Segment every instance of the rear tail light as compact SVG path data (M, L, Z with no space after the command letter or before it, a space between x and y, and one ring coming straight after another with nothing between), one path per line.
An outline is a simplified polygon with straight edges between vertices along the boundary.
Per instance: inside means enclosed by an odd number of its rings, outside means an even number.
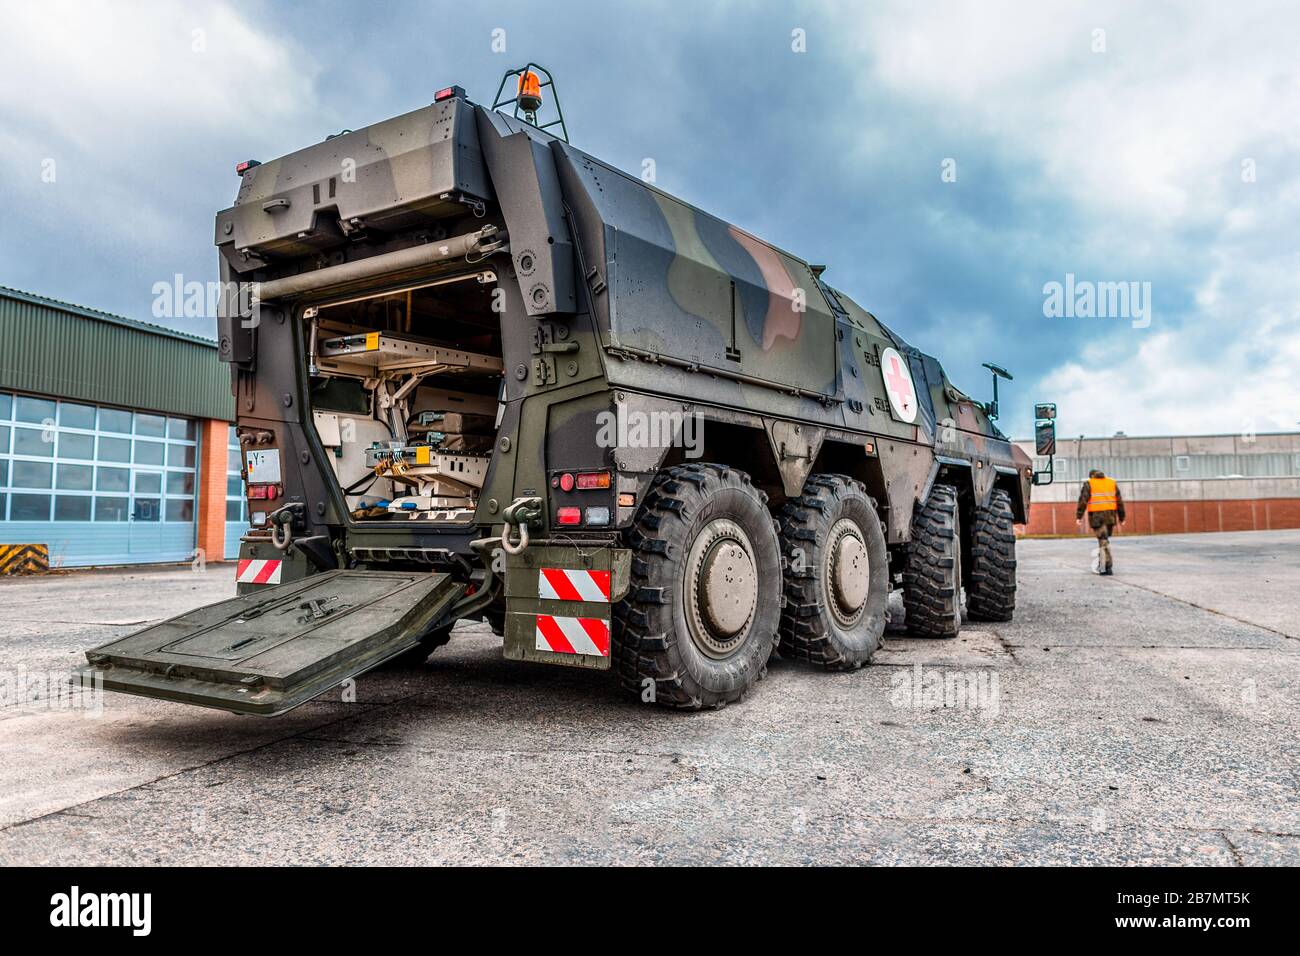
M557 514L557 522L561 525L577 525L581 523L582 519L581 509L576 507L563 507L558 509Z
M281 498L282 490L280 484L251 484L248 486L247 497L251 500L268 500Z
M593 489L604 489L610 487L611 477L608 471L587 473L577 475L577 487L582 490Z
M559 479L559 486L562 491L569 492L573 490L575 486L575 478L573 474L569 473L563 473Z

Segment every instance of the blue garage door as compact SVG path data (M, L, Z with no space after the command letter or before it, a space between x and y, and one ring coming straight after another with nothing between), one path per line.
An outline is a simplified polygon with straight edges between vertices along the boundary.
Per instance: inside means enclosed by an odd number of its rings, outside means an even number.
M51 566L81 566L190 560L195 550L195 517L197 430L194 421L152 413L63 401L44 397L0 392L0 543L46 543L49 548Z
M227 450L228 454L226 500L225 555L227 559L237 558L239 553L239 539L248 528L246 495L241 475L241 454L234 426L230 426L228 433Z

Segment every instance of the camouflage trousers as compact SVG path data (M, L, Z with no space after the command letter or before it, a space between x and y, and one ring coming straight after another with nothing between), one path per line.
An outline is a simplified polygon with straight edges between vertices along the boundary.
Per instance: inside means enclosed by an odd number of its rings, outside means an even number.
M1089 524L1098 541L1099 560L1098 564L1099 570L1107 571L1112 569L1112 558L1109 545L1109 537L1113 532L1117 522L1117 512L1113 511L1104 511L1088 513Z

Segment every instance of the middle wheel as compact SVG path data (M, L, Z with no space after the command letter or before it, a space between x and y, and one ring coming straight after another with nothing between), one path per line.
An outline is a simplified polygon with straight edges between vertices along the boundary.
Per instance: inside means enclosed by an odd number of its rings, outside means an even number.
M849 669L866 664L880 644L886 622L889 589L887 548L876 506L861 483L842 475L813 475L806 481L802 496L788 501L781 514L781 543L787 566L784 584L786 601L781 620L780 649L783 655L833 669Z

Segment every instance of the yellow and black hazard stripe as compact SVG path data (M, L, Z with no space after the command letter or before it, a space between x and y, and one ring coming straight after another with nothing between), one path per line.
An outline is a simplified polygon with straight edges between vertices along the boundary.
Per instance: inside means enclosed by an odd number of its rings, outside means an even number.
M44 544L0 544L0 576L41 573L49 571L48 545Z

